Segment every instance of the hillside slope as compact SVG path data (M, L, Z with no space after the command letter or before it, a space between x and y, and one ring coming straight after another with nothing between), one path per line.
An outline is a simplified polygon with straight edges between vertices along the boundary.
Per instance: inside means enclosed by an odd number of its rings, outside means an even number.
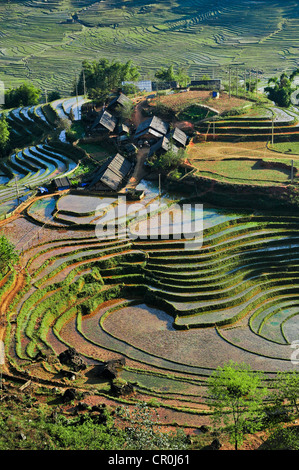
M197 77L205 73L226 79L229 65L239 65L239 78L244 77L244 70L260 70L266 78L281 70L292 70L298 66L298 47L299 39L296 33L299 23L297 1L267 0L261 3L248 0L242 2L218 0L184 0L152 2L145 0L118 1L112 0L99 1L91 0L16 0L0 4L0 77L5 83L6 87L13 86L27 79L47 90L59 89L68 94L83 59L97 59L101 57L120 60L132 59L141 69L143 77L153 77L156 68L170 64L186 66L191 76Z

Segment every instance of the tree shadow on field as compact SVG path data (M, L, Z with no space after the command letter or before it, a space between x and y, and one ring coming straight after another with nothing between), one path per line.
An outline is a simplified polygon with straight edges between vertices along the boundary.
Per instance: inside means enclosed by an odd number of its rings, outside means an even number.
M291 179L291 169L289 168L283 168L282 166L280 167L276 164L273 161L272 168L270 165L272 164L270 163L267 165L264 161L264 163L258 160L258 161L254 162L256 163L252 166L252 170L266 170L274 172L275 171L276 173L276 171L283 174L288 178L286 179ZM265 181L269 181L267 180L262 180ZM273 181L275 181L274 178Z

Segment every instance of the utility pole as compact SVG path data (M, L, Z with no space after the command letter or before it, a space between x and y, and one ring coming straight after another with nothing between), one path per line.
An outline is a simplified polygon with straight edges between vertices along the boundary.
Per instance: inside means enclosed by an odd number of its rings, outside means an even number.
M17 205L19 205L19 199L20 199L19 197L19 193L18 182L16 174L15 176L15 183L16 187L17 201Z
M272 115L272 140L271 142L273 147L274 143L274 115Z
M86 86L85 73L83 68L83 83L84 93L83 91L84 95L84 99L86 96Z
M236 95L238 98L238 67L236 70Z
M246 95L246 90L247 92L246 87L246 70L245 68L244 75L244 95Z
M159 172L159 201L160 203L161 191L161 175Z
M231 98L231 69L229 66L229 98Z
M258 88L258 69L256 72L256 96L257 98Z
M215 140L215 118L213 118L213 140Z
M77 106L78 116L79 118L79 114L78 99L78 88L77 75L75 75L76 91L76 100Z
M294 162L292 159L291 164L291 183L293 183L293 179L294 167Z

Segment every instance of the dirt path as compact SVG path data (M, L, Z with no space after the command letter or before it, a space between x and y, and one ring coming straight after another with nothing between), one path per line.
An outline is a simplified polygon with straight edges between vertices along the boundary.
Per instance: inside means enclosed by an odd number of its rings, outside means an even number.
M129 181L125 187L122 191L123 192L130 188L135 188L146 173L144 166L149 150L150 149L145 147L140 149L139 148L136 158L136 164L132 175Z

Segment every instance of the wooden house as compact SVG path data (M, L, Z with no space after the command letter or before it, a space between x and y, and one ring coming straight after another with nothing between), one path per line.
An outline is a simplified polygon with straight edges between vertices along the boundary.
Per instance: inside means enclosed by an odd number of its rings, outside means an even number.
M112 132L116 129L117 119L111 114L107 111L103 109L97 116L91 126L90 131L91 133Z
M59 191L69 189L71 185L70 180L69 181L68 177L59 177L61 178L56 178L52 180L52 186L55 191Z
M148 154L148 158L154 155L154 154L158 156L168 151L169 150L171 150L176 153L179 151L179 148L174 144L165 136L164 135L161 139L151 146Z
M156 116L154 116L140 123L136 130L134 137L135 140L146 140L150 142L159 140L168 133L169 128L169 124L165 122Z
M86 188L89 190L108 190L117 191L126 179L130 172L132 167L132 163L127 159L118 153L114 157L110 157L95 173L91 181Z
M170 133L168 137L172 139L175 145L181 148L182 148L186 147L188 139L188 137L185 132L180 129L176 127L175 127L173 131Z
M124 93L121 93L113 99L112 100L107 106L107 109L111 112L120 105L122 107L128 105L132 105L132 103L131 99L127 97Z

